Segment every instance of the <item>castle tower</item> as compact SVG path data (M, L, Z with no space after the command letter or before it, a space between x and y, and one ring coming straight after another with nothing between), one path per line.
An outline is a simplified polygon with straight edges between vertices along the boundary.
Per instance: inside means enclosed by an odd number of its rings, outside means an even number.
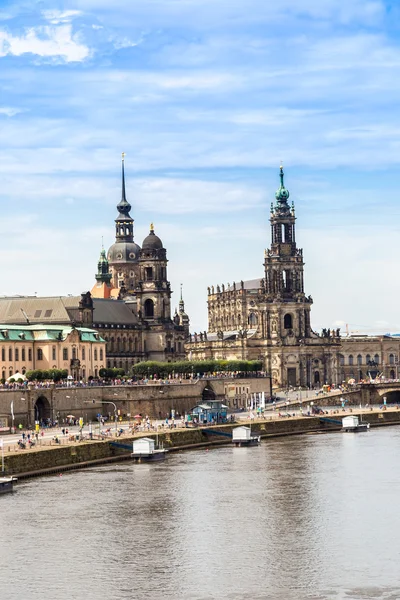
M122 157L122 192L121 199L117 206L118 215L115 221L116 241L108 250L107 256L111 272L111 280L113 288L121 288L124 283L127 293L132 293L135 289L139 274L139 258L140 248L134 241L133 229L134 225L134 219L130 216L131 206L126 198L125 185L124 160L125 156L123 152Z
M139 283L136 289L136 294L138 301L138 308L141 318L151 323L159 323L170 321L171 317L171 306L170 301L171 293L170 284L167 278L167 264L166 251L160 238L155 234L153 224L151 224L148 236L144 239L140 253L139 266Z
M271 205L270 221L271 225L271 248L265 251L264 267L265 271L265 297L268 308L267 313L267 337L286 340L287 343L311 336L310 323L310 310L312 302L311 298L306 298L304 291L304 266L302 249L297 248L295 230L295 211L293 202L290 208L288 203L289 191L285 188L283 167L280 166L280 186L275 195L276 203Z

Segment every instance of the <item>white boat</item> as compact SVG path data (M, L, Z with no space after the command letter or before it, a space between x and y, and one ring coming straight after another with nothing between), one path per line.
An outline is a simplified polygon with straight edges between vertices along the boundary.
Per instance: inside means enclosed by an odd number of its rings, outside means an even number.
M153 461L164 460L166 456L167 450L163 448L155 448L155 440L151 438L143 437L133 440L133 450L131 455L133 459L139 462L145 461L148 462Z
M347 432L355 432L353 433L359 432L368 431L371 424L359 420L358 416L350 415L342 418L342 431Z
M11 492L13 491L13 485L17 480L17 478L11 477L0 477L0 494Z
M237 446L244 446L257 445L261 442L261 437L251 433L251 428L244 426L235 427L232 431L232 442Z

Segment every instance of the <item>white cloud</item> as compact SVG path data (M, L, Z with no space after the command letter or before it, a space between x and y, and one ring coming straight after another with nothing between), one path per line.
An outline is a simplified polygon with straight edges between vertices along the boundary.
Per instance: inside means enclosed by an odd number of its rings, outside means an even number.
M23 110L18 108L12 107L0 107L0 115L4 115L8 117L12 117L22 112L23 112Z
M23 36L17 36L5 31L0 31L0 57L9 55L20 56L28 53L44 57L59 57L68 62L80 62L88 58L90 53L89 48L80 42L78 36L72 34L72 26L67 24L53 27L47 26L27 29Z
M135 204L150 211L154 214L160 213L165 214L188 214L197 212L220 213L227 211L240 211L247 207L250 208L261 204L264 194L263 190L248 185L244 185L239 182L233 183L194 180L190 179L172 179L150 178L145 180L137 179L131 182L132 196L135 200Z
M52 24L56 25L62 23L68 23L75 18L81 15L81 11L75 10L67 10L63 11L55 10L43 10L42 13L45 19L49 21Z

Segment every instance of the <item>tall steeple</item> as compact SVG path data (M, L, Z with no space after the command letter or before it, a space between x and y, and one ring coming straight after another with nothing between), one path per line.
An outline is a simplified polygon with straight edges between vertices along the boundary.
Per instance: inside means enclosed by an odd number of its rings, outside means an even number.
M124 169L125 153L122 153L122 190L121 199L117 206L118 213L119 213L115 221L116 225L116 241L118 242L122 241L133 242L133 225L134 221L129 213L132 207L126 198L125 183L125 173Z

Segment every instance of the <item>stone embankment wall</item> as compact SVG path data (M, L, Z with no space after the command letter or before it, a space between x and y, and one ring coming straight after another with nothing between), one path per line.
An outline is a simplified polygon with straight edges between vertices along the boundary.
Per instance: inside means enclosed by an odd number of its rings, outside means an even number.
M11 404L15 415L14 422L16 426L21 423L25 426L33 424L38 415L38 405L42 415L52 419L63 419L69 414L89 420L95 420L98 414L114 414L114 402L121 415L130 413L132 415L138 413L155 418L164 417L173 409L181 414L191 409L201 401L206 388L214 392L217 399L225 400L228 387L238 386L242 389L246 388L251 393L264 391L268 395L270 391L270 379L265 377L244 379L229 378L223 379L202 379L180 383L173 380L169 384L125 385L121 386L64 388L30 388L23 390L0 390L0 419L11 425ZM244 395L237 401L236 405L240 406L244 405Z
M130 451L114 447L107 441L78 442L71 446L55 446L48 449L19 451L13 454L7 454L5 458L6 473L24 477L54 472L116 460L130 457ZM318 417L308 418L291 418L255 421L252 425L252 432L259 435L263 438L333 431L338 431L342 428L340 424L323 421ZM228 437L207 434L207 429L198 428L196 429L184 429L168 430L158 435L158 440L166 448L173 450L188 449L203 446L209 446L231 442ZM386 412L379 412L363 413L363 420L369 422L371 426L400 425L400 411ZM219 425L212 427L213 430L229 433L237 424ZM115 440L128 446L132 443L133 437L122 437ZM341 417L332 416L340 421ZM154 438L155 434L148 435Z

